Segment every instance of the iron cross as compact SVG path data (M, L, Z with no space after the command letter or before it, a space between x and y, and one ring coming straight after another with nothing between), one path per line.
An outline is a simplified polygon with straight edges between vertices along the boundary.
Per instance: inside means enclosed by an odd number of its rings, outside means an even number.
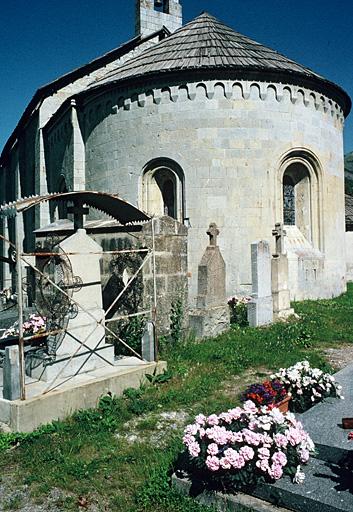
M84 224L83 221L83 216L88 214L89 212L89 208L82 206L84 205L80 202L75 202L73 206L69 206L67 209L67 212L74 215L74 231L76 231L79 229L83 229Z

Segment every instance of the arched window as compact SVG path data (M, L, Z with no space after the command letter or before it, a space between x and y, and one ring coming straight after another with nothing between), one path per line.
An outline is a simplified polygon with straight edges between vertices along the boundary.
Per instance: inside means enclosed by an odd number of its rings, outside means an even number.
M142 207L147 213L158 216L167 215L183 223L184 217L184 176L180 166L171 160L163 159L159 159L151 162L145 167L142 185Z
M293 181L291 177L286 174L283 178L283 221L285 225L295 225L295 189Z
M282 185L283 189L283 221L285 225L296 225L308 241L312 242L313 238L312 215L312 189L310 173L307 167L302 163L297 162L289 164L283 175Z

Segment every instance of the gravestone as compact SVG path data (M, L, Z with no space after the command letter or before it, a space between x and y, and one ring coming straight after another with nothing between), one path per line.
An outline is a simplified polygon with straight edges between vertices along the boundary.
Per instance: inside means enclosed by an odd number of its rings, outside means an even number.
M282 224L276 222L275 227L272 233L276 241L276 251L273 256L271 264L272 272L272 286L273 312L274 320L286 320L291 316L295 315L294 311L290 306L290 293L288 285L288 259L285 250L285 245L284 241L286 234Z
M271 256L269 242L261 240L251 244L251 259L252 281L252 289L251 300L247 306L247 310L249 325L254 327L272 323L273 319L273 305L271 289Z
M3 367L3 398L9 400L15 400L20 398L20 375L19 352L19 346L11 346L5 348L5 355Z
M198 268L198 293L196 303L196 308L190 312L189 319L189 327L195 334L197 338L218 335L229 327L229 308L226 299L226 290L225 286L226 272L226 266L223 258L217 243L217 239L219 231L215 223L211 223L206 233L209 237L209 245L205 251Z
M142 338L142 358L146 361L150 362L155 361L155 327L153 321L147 321L144 332Z
M105 343L104 312L102 302L102 295L100 261L102 254L102 248L86 234L85 229L78 229L73 235L62 241L59 245L59 250L69 258L73 276L80 278L80 287L74 290L73 298L76 304L76 316L70 317L67 322L65 335L56 349L56 356L53 362L47 361L33 370L31 375L46 381L54 379L59 373L62 378L114 364L114 346Z

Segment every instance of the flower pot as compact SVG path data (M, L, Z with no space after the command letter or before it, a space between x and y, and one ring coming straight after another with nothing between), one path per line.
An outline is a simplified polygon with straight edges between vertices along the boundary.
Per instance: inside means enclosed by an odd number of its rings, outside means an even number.
M274 404L274 406L278 408L282 413L284 413L288 412L289 408L289 402L292 396L286 395L281 401Z

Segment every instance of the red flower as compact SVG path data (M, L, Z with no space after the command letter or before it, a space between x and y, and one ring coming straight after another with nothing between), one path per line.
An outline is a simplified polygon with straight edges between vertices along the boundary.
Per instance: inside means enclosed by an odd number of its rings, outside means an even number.
M349 432L348 436L348 440L353 440L353 431Z

